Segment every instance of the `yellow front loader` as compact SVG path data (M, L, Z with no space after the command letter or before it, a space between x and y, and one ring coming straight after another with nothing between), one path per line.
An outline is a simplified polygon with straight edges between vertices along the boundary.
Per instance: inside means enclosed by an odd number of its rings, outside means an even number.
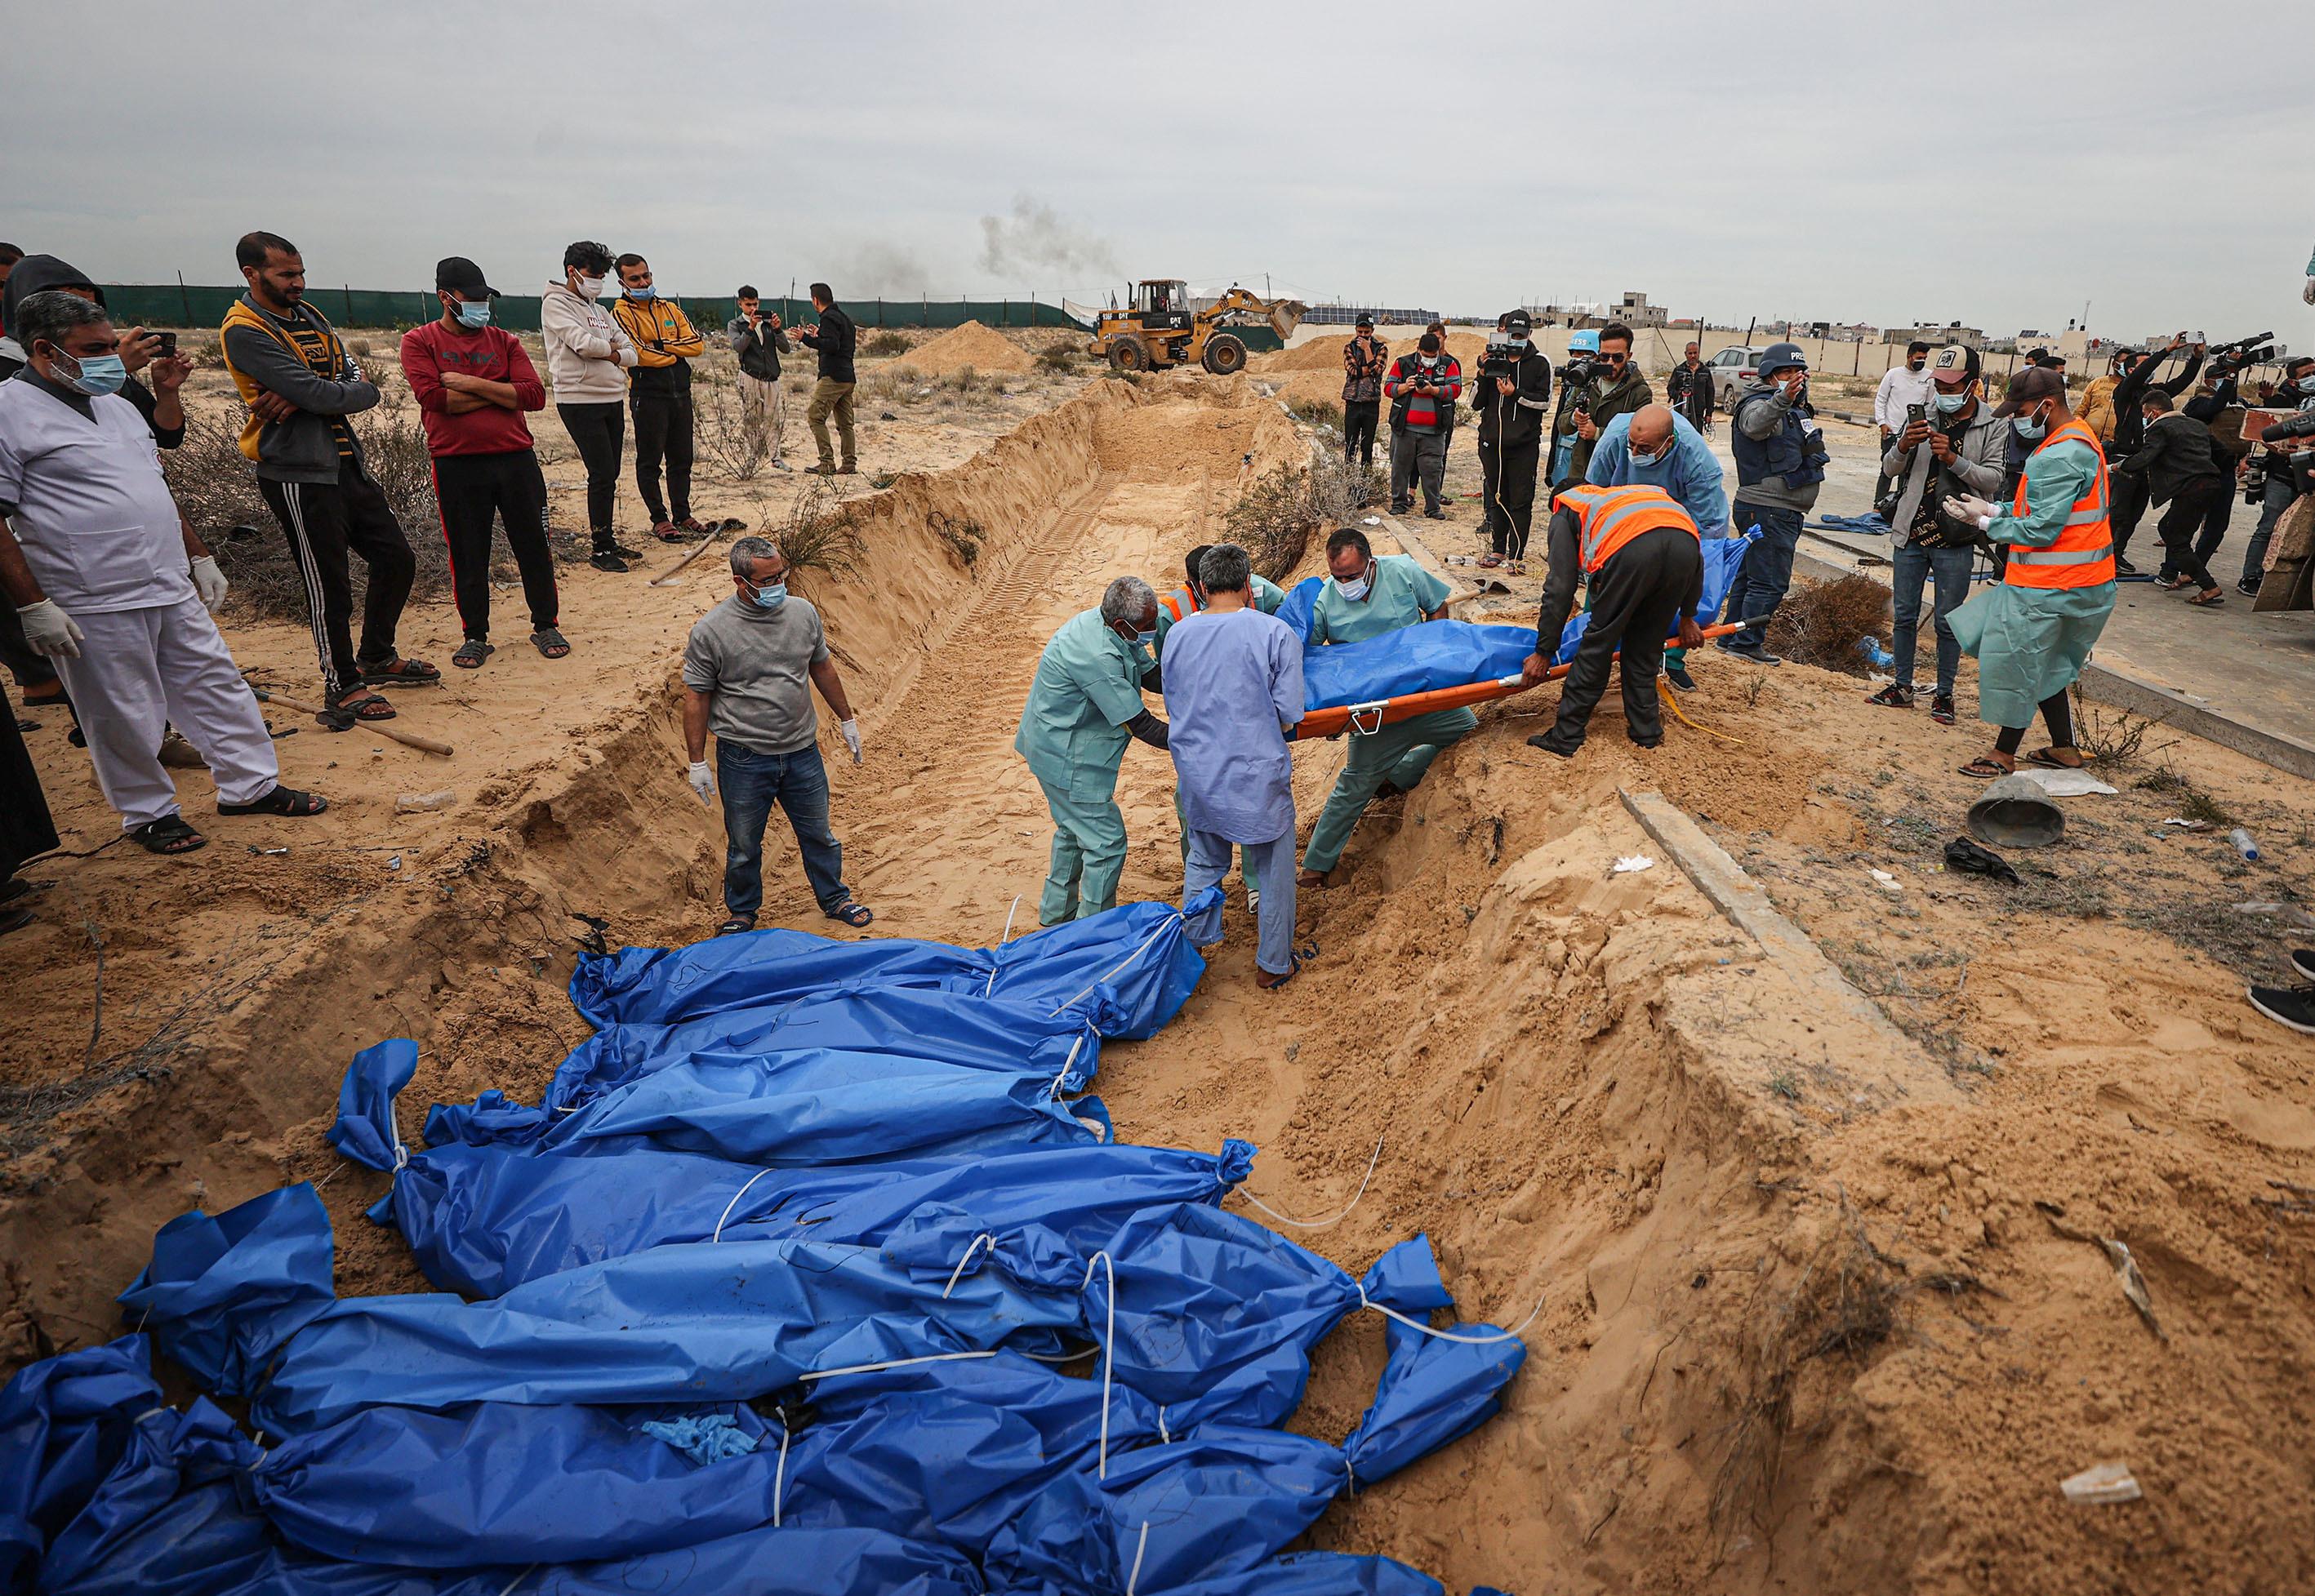
M1249 353L1242 338L1222 324L1224 316L1241 312L1262 315L1282 339L1291 336L1308 309L1299 299L1264 300L1235 284L1212 305L1193 313L1183 279L1143 279L1135 285L1127 308L1102 312L1087 350L1120 371L1141 371L1193 362L1220 376L1242 370Z

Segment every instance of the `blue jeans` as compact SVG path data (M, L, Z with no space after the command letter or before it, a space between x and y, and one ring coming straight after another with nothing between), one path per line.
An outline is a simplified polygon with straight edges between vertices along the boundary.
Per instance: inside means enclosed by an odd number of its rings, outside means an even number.
M1768 616L1779 606L1789 590L1795 555L1805 519L1804 511L1760 506L1739 500L1732 506L1730 528L1733 535L1741 535L1757 522L1763 535L1748 548L1721 612L1725 622ZM1726 640L1724 645L1762 646L1765 635L1765 625L1748 627Z
M1291 971L1296 909L1297 876L1293 866L1295 836L1291 827L1283 835L1266 843L1243 845L1248 886L1257 886L1262 897L1257 912L1257 968L1269 974L1282 975ZM1184 871L1184 900L1185 904L1209 886L1218 884L1229 868L1232 847L1228 840L1214 833L1190 831ZM1209 911L1186 924L1185 931L1194 945L1208 946L1222 938L1222 909L1219 902Z
M2266 475L2260 517L2249 543L2239 583L2256 585L2263 580L2265 558L2275 524L2297 497L2288 470L2275 470Z
M841 878L841 847L829 829L828 782L823 761L815 744L786 754L766 754L720 738L716 744L717 775L727 835L724 897L732 917L753 921L762 903L762 838L774 803L785 810L797 838L805 873L821 910L833 911L851 898Z
M1933 606L1937 665L1937 696L1952 696L1961 650L1947 616L1969 596L1974 552L1967 546L1927 548L1910 543L1893 551L1893 583L1894 677L1898 684L1912 687L1924 582L1934 578Z

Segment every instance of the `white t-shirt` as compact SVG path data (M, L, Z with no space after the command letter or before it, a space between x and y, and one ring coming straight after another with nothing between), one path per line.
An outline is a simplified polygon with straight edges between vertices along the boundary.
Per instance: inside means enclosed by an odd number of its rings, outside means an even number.
M17 378L0 382L0 505L43 593L67 612L99 613L172 605L194 595L177 508L164 479L151 430L134 406L116 395L90 399L90 416L30 381Z
M1928 404L1934 391L1934 375L1927 365L1918 373L1908 370L1902 363L1885 372L1877 387L1874 408L1875 419L1877 424L1901 431L1905 425L1907 407L1915 403Z

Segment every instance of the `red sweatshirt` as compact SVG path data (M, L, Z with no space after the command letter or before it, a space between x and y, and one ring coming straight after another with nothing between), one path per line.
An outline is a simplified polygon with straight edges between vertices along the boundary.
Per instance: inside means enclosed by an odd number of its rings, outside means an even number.
M534 442L522 412L541 410L545 403L545 388L517 337L497 327L452 331L438 320L410 331L403 338L400 353L403 371L419 404L430 454L435 457L501 454L529 449ZM454 415L446 407L449 392L441 382L442 375L454 372L513 386L521 410L510 410L495 403Z

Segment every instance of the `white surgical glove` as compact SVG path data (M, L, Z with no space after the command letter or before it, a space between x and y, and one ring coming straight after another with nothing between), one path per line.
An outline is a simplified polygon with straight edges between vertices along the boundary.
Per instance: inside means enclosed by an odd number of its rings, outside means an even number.
M77 624L51 600L44 598L31 605L20 607L18 612L28 643L34 652L51 658L80 658L84 634Z
M229 583L214 557L207 554L192 558L191 564L191 576L199 596L205 607L213 613L220 608L229 590Z
M856 720L847 719L839 723L838 730L856 765L862 762L862 738Z
M1942 503L1943 511L1951 519L1967 522L1981 530L1987 529L1995 512L1995 506L1990 501L1973 494L1947 497Z
M716 786L710 767L705 761L690 762L687 767L687 782L705 806L712 807Z

